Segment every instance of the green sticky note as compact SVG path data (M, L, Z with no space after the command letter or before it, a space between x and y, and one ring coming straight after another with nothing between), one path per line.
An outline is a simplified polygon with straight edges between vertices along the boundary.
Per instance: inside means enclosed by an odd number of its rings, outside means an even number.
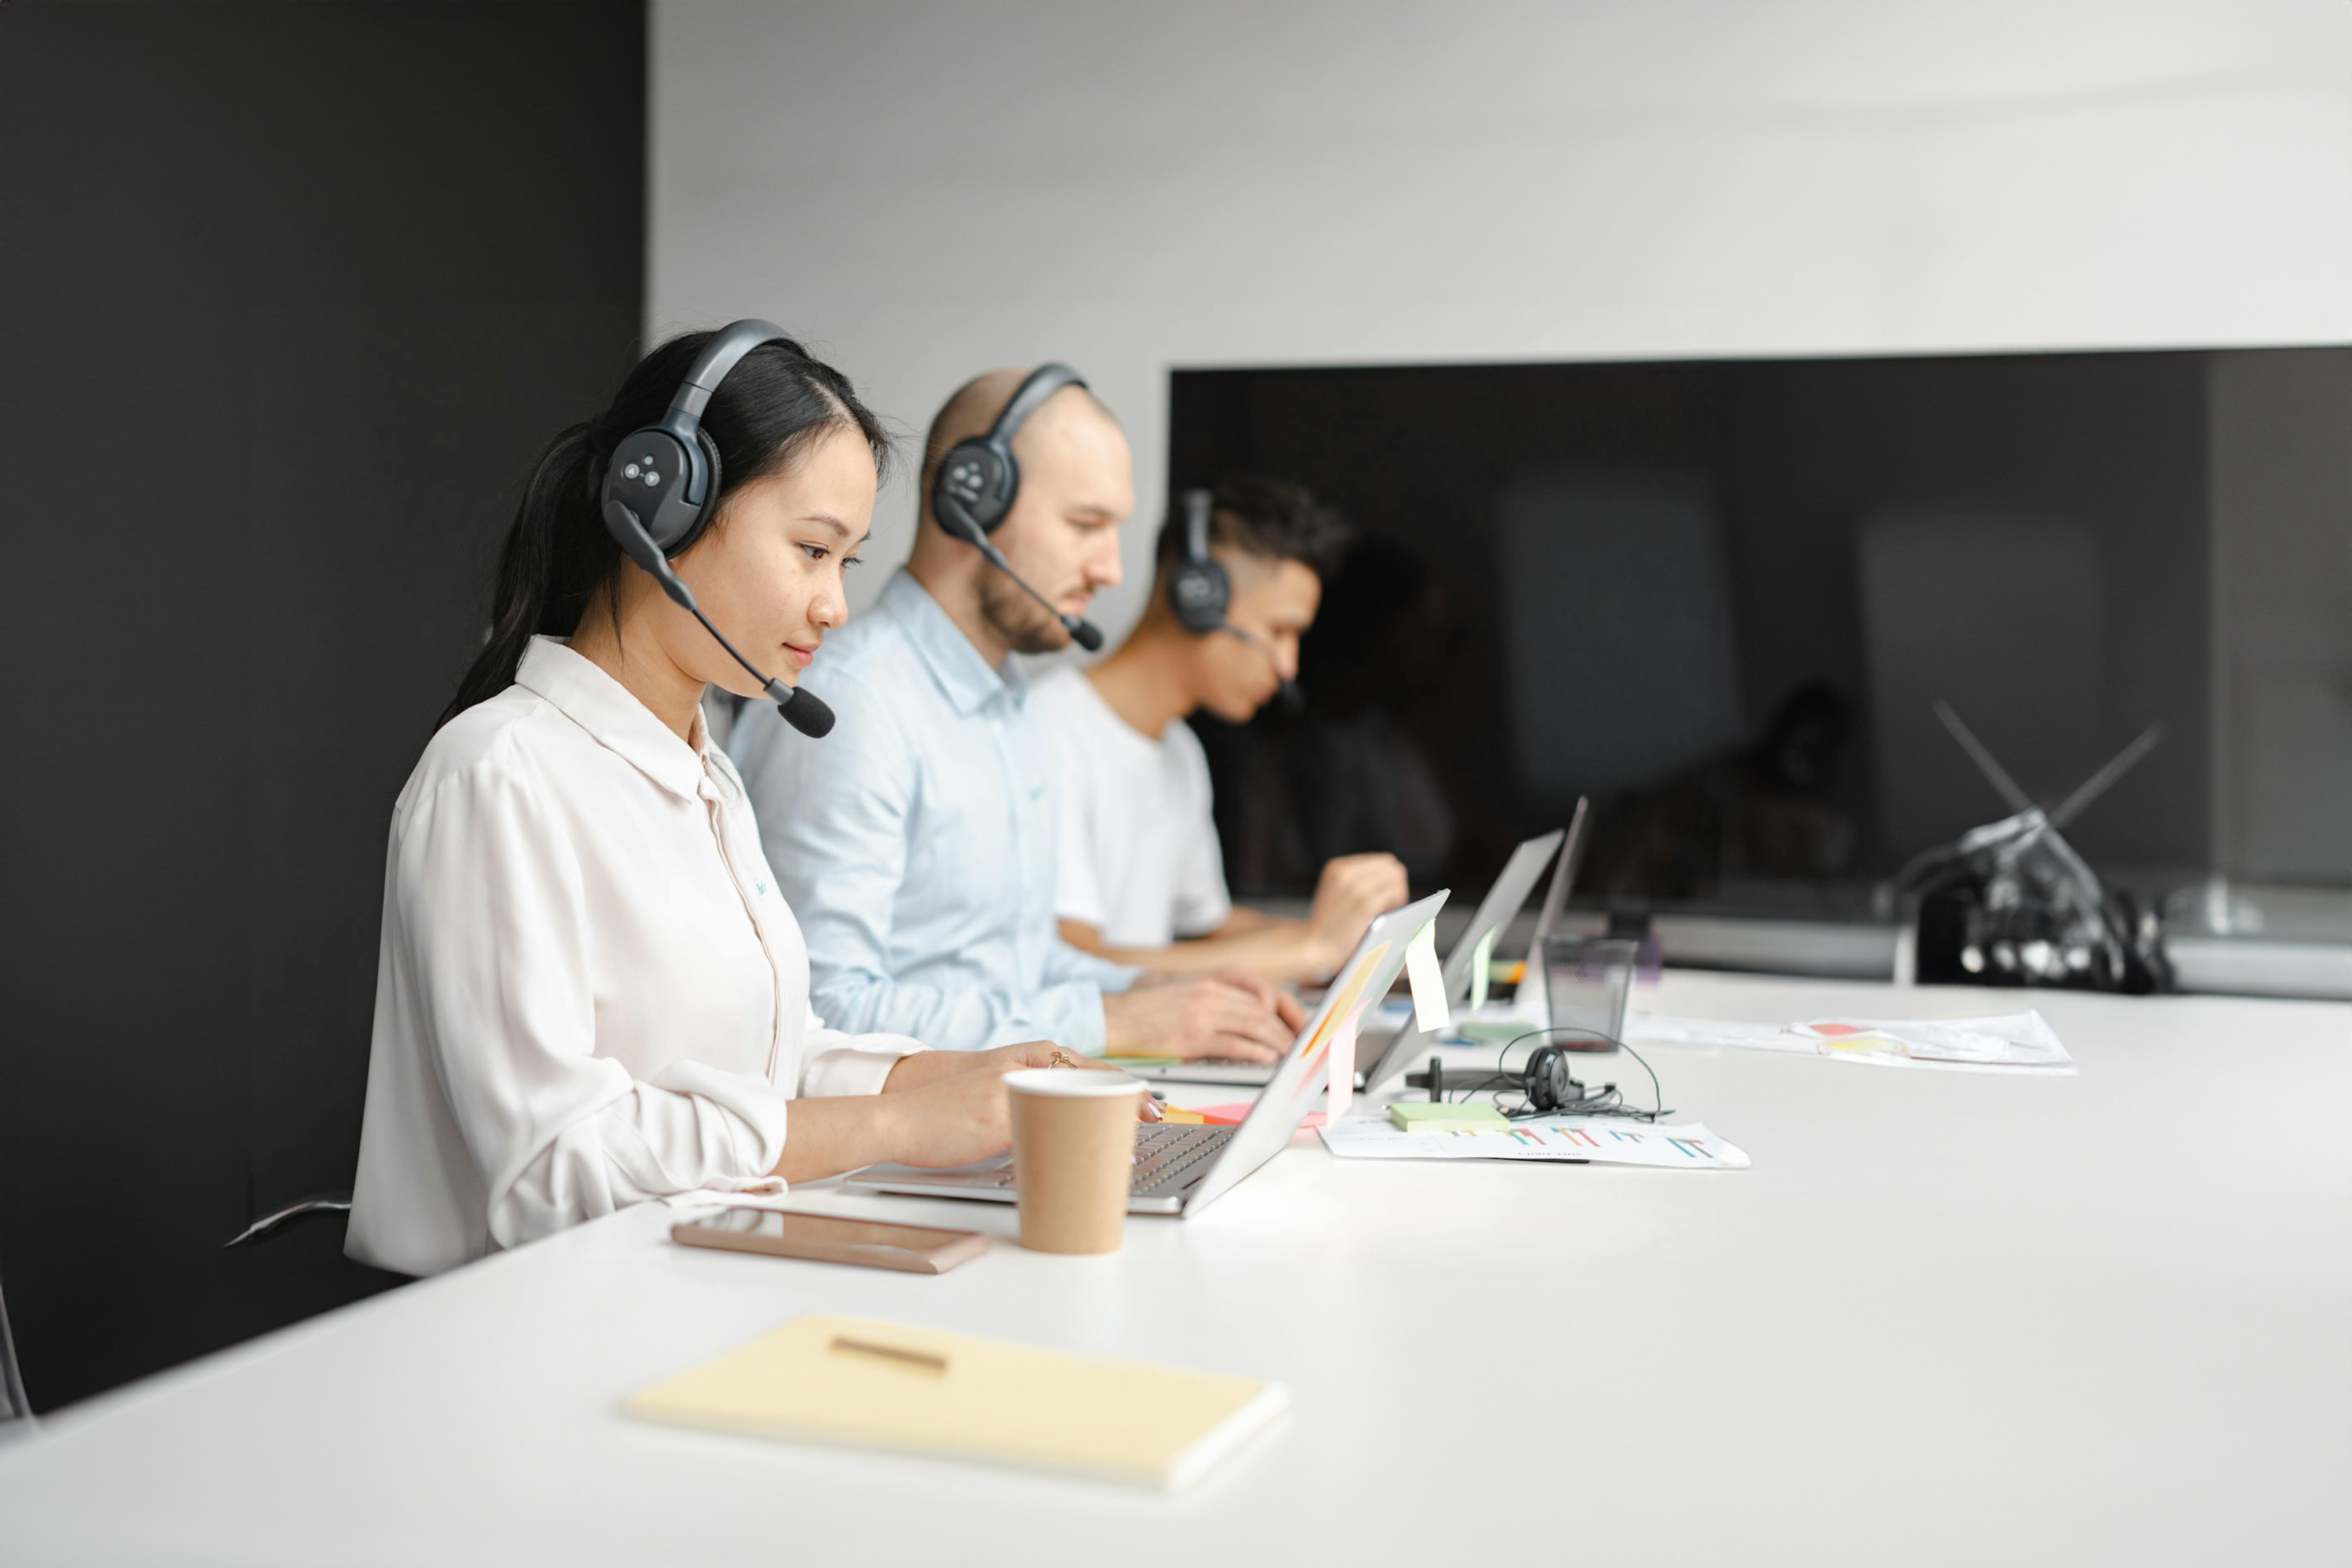
M1407 1131L1481 1123L1506 1124L1507 1119L1492 1105L1480 1103L1422 1102L1402 1102L1391 1105L1388 1112L1393 1126Z
M1181 1058L1169 1056L1133 1056L1107 1054L1098 1059L1123 1068L1167 1069L1175 1067Z
M1492 955L1498 932L1497 928L1490 928L1480 938L1474 951L1471 965L1469 1007L1474 1012L1484 1005L1487 998L1490 981Z

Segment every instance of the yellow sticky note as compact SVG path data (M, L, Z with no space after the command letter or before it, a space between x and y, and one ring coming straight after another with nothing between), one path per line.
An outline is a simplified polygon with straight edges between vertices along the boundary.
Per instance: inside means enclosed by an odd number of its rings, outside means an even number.
M1440 964L1434 947L1434 921L1425 923L1408 943L1406 967L1413 1001L1416 1028L1425 1033L1439 1033L1450 1027L1451 1021Z
M1860 1053L1902 1056L1908 1054L1899 1041L1884 1035L1858 1034L1822 1038L1816 1041L1818 1051L1822 1054Z
M1490 928L1479 940L1474 951L1471 967L1469 1005L1474 1012L1482 1007L1487 999L1490 981L1492 954L1496 942L1497 929Z

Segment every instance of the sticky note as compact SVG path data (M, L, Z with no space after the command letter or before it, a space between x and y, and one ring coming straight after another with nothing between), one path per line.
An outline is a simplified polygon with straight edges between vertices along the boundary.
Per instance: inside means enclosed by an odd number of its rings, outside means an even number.
M1227 1104L1197 1108L1196 1114L1209 1126L1239 1126L1254 1109L1254 1101L1239 1101ZM1326 1123L1325 1112L1318 1110L1308 1112L1302 1124L1303 1129L1316 1129Z
M1406 1131L1441 1127L1450 1128L1470 1124L1507 1124L1507 1119L1493 1106L1481 1103L1424 1102L1399 1102L1389 1107L1389 1116L1392 1125Z
M1865 1053L1901 1056L1909 1054L1899 1041L1885 1035L1856 1034L1819 1039L1816 1047L1822 1054L1846 1053Z
M1441 968L1434 948L1434 921L1425 923L1408 943L1406 967L1413 1001L1415 1026L1423 1033L1440 1033L1451 1027L1450 1009L1447 1005Z
M1356 1068L1359 1010L1352 1008L1335 1031L1330 1053L1327 1106L1328 1114L1335 1118L1344 1114L1351 1099Z
M1491 961L1499 928L1489 928L1479 939L1473 954L1470 979L1469 1007L1474 1012L1482 1007L1487 999L1491 973Z

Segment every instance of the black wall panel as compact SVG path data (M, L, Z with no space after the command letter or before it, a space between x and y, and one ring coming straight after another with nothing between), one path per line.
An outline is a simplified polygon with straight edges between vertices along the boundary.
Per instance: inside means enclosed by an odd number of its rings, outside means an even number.
M589 414L628 363L639 328L645 226L645 12L632 3L0 5L0 689L8 692L0 807L6 924L0 942L0 1272L34 1404L47 1409L387 1284L340 1258L340 1225L307 1224L256 1248L220 1249L257 1212L350 1182L364 1080L388 808L481 631L488 564L530 455L560 426Z

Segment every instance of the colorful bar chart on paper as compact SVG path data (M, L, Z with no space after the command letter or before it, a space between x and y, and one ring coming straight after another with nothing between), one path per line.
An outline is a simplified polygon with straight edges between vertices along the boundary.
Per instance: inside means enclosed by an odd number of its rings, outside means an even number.
M1421 1159L1483 1159L1624 1164L1673 1168L1726 1170L1748 1168L1749 1155L1699 1123L1658 1127L1615 1118L1558 1116L1528 1119L1503 1124L1424 1124L1409 1131L1394 1126L1383 1114L1344 1117L1320 1129L1324 1143L1335 1156L1349 1158Z

